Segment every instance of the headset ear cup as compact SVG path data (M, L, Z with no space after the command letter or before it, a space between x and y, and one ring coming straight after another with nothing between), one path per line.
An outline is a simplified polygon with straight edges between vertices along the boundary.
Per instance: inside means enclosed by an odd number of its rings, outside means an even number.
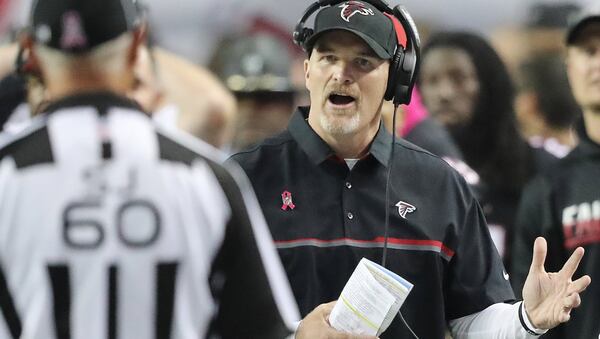
M399 47L391 61L390 66L386 91L384 99L389 101L397 97L398 88L402 87L399 82L401 79L402 66L404 58L404 52L400 46Z
M303 36L304 38L304 43L313 35L314 31L312 28L304 28Z
M397 86L394 102L408 105L411 101L412 91L415 84L418 67L418 51L413 50L405 51L404 57L398 73Z
M396 81L397 89L396 87L394 102L397 103L410 104L412 91L414 86L419 67L420 51L420 38L415 24L411 16L402 5L398 5L393 8L394 16L399 19L406 32L408 43L407 47L404 51L404 57L402 61L399 65L398 76L399 77Z
M313 29L309 28L303 28L300 32L298 41L298 45L301 46L306 52L306 43L307 41L313 33L314 32Z
M309 28L303 27L297 27L293 34L293 39L295 44L305 49L305 44L308 39L313 32L313 30Z

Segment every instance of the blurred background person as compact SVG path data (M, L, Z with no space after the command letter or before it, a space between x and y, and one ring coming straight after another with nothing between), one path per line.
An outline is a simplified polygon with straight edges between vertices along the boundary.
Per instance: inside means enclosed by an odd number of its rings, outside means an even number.
M547 267L550 270L560 265L561 261L572 253L576 247L581 246L585 248L585 257L580 264L576 274L587 274L597 282L590 285L582 297L580 309L573 310L570 322L549 332L544 338L561 339L573 338L582 339L597 339L600 332L600 285L597 281L600 277L600 182L598 178L600 171L600 3L596 2L592 7L583 9L581 13L575 17L566 36L566 66L573 95L582 109L583 119L577 120L576 127L580 143L554 166L547 169L530 183L524 191L517 218L513 257L513 286L517 296L521 295L521 284L528 273L527 261L531 259L531 252L525 248L538 236L543 236L548 240Z
M448 156L455 158L462 158L462 154L451 138L444 126L430 117L428 112L422 102L419 90L415 87L413 90L410 104L399 106L396 116L396 135L405 139L441 157ZM392 133L393 106L392 102L386 101L382 110L384 123L389 132Z
M14 37L11 31L13 25L11 14L18 1L12 0L0 0L0 44L0 77L0 144L5 133L8 122L8 129L11 130L15 120L21 120L22 114L13 115L14 111L26 100L25 80L15 73L15 61L17 57L19 49L18 44L13 41Z
M134 99L139 102L145 111L152 115L153 119L160 125L171 130L183 131L212 145L217 148L228 148L231 142L236 109L235 100L233 96L223 85L216 76L206 69L180 56L155 45L153 25L148 20L151 10L145 1L137 0L136 9L143 23L147 38L144 44L141 44L135 70L136 80L130 95Z
M533 147L542 148L557 157L562 159L576 144L577 138L573 128L574 121L581 116L581 111L574 98L570 89L564 62L562 55L550 52L542 52L531 57L520 65L518 78L519 90L515 103L517 118L523 135Z
M422 50L422 58L421 69L418 81L425 105L433 117L447 128L461 151L467 164L478 173L482 181L480 200L496 247L504 259L506 268L510 268L509 258L511 233L517 206L523 186L537 171L553 161L554 157L542 150L534 149L520 136L513 107L514 89L509 73L499 56L484 38L468 32L443 32L432 35Z
M159 47L146 44L140 47L140 57L136 65L136 81L132 90L130 96L140 103L159 125L171 129L185 132L218 148L229 148L232 137L234 120L236 119L236 106L234 97L211 72Z
M470 186L474 189L474 193L478 196L480 178L478 174L465 163L461 152L448 132L446 127L431 117L422 102L421 96L417 87L415 86L412 93L411 102L407 105L400 105L396 114L396 121L395 123L396 135L442 158L462 175ZM386 128L390 133L393 129L393 113L394 107L392 102L388 101L384 101L382 108L382 119Z
M0 144L7 137L16 133L23 129L27 124L31 117L27 102L27 84L25 78L15 73L11 73L0 80Z
M6 45L0 46L0 59L3 60L3 64L0 68L0 142L4 139L18 133L27 127L33 115L41 111L47 103L47 94L41 78L41 74L33 69L31 62L27 53L18 48L18 43L14 42Z
M295 95L296 91L291 80L290 73L292 54L287 46L278 37L262 32L248 35L229 37L222 41L221 47L212 59L211 68L235 95L238 108L231 147L233 152L246 149L268 137L272 136L282 131L286 128L295 104Z
M0 76L5 76L15 70L15 61L17 57L19 50L18 43L16 42L14 37L9 37L7 36L10 40L0 46Z
M13 0L0 0L0 34L2 34L7 28L10 24L10 22L8 16L10 9L11 4L15 1Z
M568 19L578 11L581 6L581 1L567 1L547 2L540 1L527 5L523 24L497 28L491 34L491 42L502 58L516 82L518 91L515 102L515 109L521 132L531 146L544 149L557 157L563 157L576 144L576 135L570 131L569 126L580 112L572 97L567 81L562 59L565 53L563 41Z
M535 54L546 52L564 55L565 47L562 42L567 24L567 19L579 9L581 1L573 0L562 1L546 1L522 2L520 12L522 16L521 20L514 20L493 29L490 35L490 42L501 57L513 77L518 77L520 65Z

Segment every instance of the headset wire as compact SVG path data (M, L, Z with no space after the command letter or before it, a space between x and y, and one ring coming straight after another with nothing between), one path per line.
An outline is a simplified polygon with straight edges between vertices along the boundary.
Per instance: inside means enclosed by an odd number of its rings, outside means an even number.
M394 107L392 119L392 142L390 152L386 177L385 202L385 206L384 241L382 257L382 266L386 267L387 252L388 242L390 223L389 221L390 217L389 205L390 197L390 181L393 164L395 146L396 142L396 119L397 111L399 107L399 103L394 103ZM410 332L415 339L419 339L419 338L412 329L404 318L400 310L398 313L402 322Z

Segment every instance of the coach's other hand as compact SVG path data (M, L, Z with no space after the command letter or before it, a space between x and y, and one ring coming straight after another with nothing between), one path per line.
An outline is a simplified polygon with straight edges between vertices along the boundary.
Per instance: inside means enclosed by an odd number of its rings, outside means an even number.
M550 329L569 320L571 310L581 305L580 293L584 291L591 282L591 278L587 274L572 282L572 278L584 254L584 249L578 246L559 272L553 273L546 272L544 266L547 250L547 244L545 238L539 237L534 242L533 257L529 272L523 288L524 307L531 323L538 329Z
M334 301L329 303L319 305L301 321L296 334L295 339L377 339L377 337L362 335L357 335L341 332L338 331L331 327L328 321L329 316L336 302Z

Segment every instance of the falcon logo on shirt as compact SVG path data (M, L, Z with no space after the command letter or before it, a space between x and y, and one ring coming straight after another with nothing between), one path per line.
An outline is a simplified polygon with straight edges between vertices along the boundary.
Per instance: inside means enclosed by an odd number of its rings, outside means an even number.
M410 204L403 201L399 201L395 206L397 206L399 215L403 218L406 219L406 215L415 211L416 209L416 207Z
M356 1L349 1L340 5L339 7L342 8L340 15L344 21L349 22L350 18L356 14L360 14L365 16L374 15L374 13L372 9L366 7L363 3Z

